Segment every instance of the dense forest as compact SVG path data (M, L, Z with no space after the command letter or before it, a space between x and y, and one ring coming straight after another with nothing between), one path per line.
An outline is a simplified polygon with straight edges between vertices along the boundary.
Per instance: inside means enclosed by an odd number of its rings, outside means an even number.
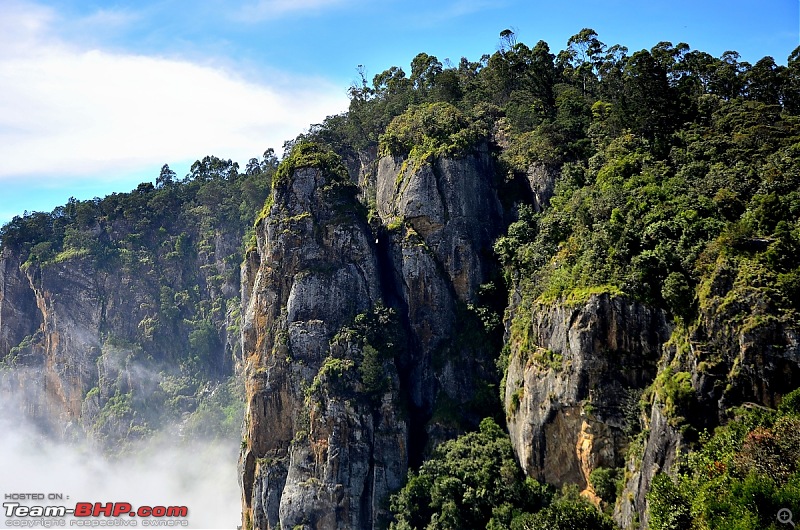
M173 406L155 420L144 414L126 424L135 435L180 414L180 396L199 395L204 384L228 381L242 353L222 343L238 333L239 293L226 293L222 285L237 285L238 266L256 246L255 228L269 212L275 189L296 169L314 165L358 180L354 167L363 156L391 157L412 168L487 151L494 161L492 183L499 191L505 214L503 234L493 243L495 274L465 311L464 321L477 324L477 339L493 348L498 379L483 406L492 418L458 424L462 435L439 444L409 471L406 485L391 497L392 529L450 528L533 529L616 528L612 515L625 495L632 467L648 439L652 407L658 406L684 445L676 464L656 475L648 494L650 529L782 528L774 514L782 507L800 515L800 365L796 358L774 368L780 377L751 384L760 374L748 359L735 359L736 342L754 342L764 358L798 349L781 338L797 335L800 310L800 47L791 52L784 67L768 56L751 65L731 50L717 57L669 41L632 53L622 45L606 46L592 29L583 29L557 54L542 40L529 48L510 29L501 32L498 50L475 61L463 58L456 64L421 52L412 60L409 74L395 66L368 79L364 67L350 90L349 112L329 117L287 143L281 165L271 149L240 172L238 164L211 156L197 162L182 180L165 166L154 184L144 183L132 192L89 201L72 201L50 213L25 213L0 229L0 247L21 256L22 267L43 269L74 260L90 260L95 270L127 269L131 275L149 276L154 296L124 343L154 366L178 366L159 392L138 395L120 382L103 390L93 429L103 436L106 416ZM577 305L603 292L662 310L670 320L668 351L653 382L630 396L625 414L628 454L624 464L593 469L587 496L576 486L556 488L524 475L503 424L520 405L520 394L506 402L504 391L511 349L526 350L543 371L563 369L559 353L536 350L525 318L535 308L558 302ZM377 234L401 230L377 221L375 184L366 179L353 188ZM197 260L198 254L210 254L221 232L238 241L227 255ZM232 395L205 416L208 421L231 422ZM2 361L7 370L37 339L30 335ZM527 182L537 171L554 177L533 191ZM109 327L105 349L116 344Z
M779 412L733 408L752 399L737 386L738 367L724 370L725 342L738 333L766 338L779 325L797 329L800 304L800 47L792 51L784 67L768 56L751 65L732 50L717 58L681 43L660 42L651 49L630 53L623 45L606 46L590 28L570 37L567 48L555 55L542 40L531 48L506 29L497 52L474 63L464 58L456 65L421 52L413 59L409 76L396 66L352 86L349 113L330 117L297 140L318 142L347 157L353 150L371 148L423 165L439 156L460 156L486 141L497 157L505 199L518 205L516 219L493 247L504 271L506 288L516 291L521 306L564 300L577 303L598 292L618 293L666 310L674 318L673 347L700 350L698 372L723 376L709 396L699 396L679 353L639 398L643 412L657 398L692 451L669 475L660 475L649 495L653 512L649 528L778 528L775 515L780 506L800 510L796 395L797 374L772 383L779 393L766 399L773 407L784 396ZM548 495L514 471L507 449L484 450L501 437L493 427L446 444L427 461L393 502L398 528L520 528L604 528L600 516L582 514L578 495L566 491L546 510ZM558 173L547 207L519 194L519 180L535 165ZM608 514L622 490L624 469L596 469L591 484ZM716 417L707 403L713 398L732 406L725 417ZM503 317L484 306L481 314L490 330ZM507 343L526 339L513 336L524 328L506 320ZM641 425L631 427L632 439L642 439ZM506 362L502 353L497 362L502 371Z
M194 163L189 174L181 179L165 164L153 183L142 183L133 191L87 201L72 200L50 213L34 212L17 217L0 229L3 257L15 256L21 269L40 290L75 292L75 298L66 297L67 311L78 314L76 320L81 323L81 302L97 305L102 316L89 332L93 336L68 343L67 349L89 348L90 360L65 352L68 365L78 379L82 429L107 450L118 451L165 428L179 429L187 436L236 437L242 416L242 389L233 374L238 353L239 267L247 246L253 244L253 221L268 194L270 178L279 163L270 149L262 159L252 159L243 173L235 162L208 156ZM5 337L15 332L17 317L32 327L22 340L13 341L0 362L6 376L0 379L6 392L27 393L13 388L31 386L25 380L7 377L40 364L41 349L47 349L45 333L35 327L37 316L4 314ZM56 412L43 410L40 423L47 431L61 431ZM29 396L36 407L48 409L48 400ZM44 311L46 318L59 319L55 307ZM88 287L75 277L84 274L91 278ZM5 284L7 301L16 294Z

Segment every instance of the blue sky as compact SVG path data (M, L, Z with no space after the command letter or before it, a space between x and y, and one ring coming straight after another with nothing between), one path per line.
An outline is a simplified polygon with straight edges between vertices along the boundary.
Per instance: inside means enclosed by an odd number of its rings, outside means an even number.
M272 146L280 154L282 143L328 115L347 110L346 88L357 79L356 66L364 65L369 78L394 64L406 68L416 53L425 52L456 63L463 55L474 60L497 49L500 31L511 27L523 43L546 40L554 52L565 48L567 39L585 27L593 28L605 44L624 44L632 52L666 40L685 43L716 56L733 49L752 63L769 54L781 65L800 42L798 0L649 2L622 0L554 2L514 0L242 0L34 1L0 0L0 223L27 210L50 210L72 196L82 199L130 190L143 181L153 181L164 162L182 176L193 161L209 154L244 163Z

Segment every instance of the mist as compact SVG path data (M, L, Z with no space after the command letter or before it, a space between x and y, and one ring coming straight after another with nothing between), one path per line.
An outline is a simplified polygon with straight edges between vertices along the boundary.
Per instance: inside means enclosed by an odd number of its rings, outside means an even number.
M61 506L73 509L78 502L97 503L130 503L134 510L140 506L188 506L187 528L236 528L241 521L239 488L237 480L238 432L227 439L188 439L178 434L181 429L169 428L146 439L133 442L125 441L126 446L120 456L109 456L91 439L78 437L69 442L31 422L23 416L25 402L19 402L20 395L9 395L7 387L0 395L0 493L4 502L18 502L22 505ZM18 500L10 494L44 494L44 500ZM125 518L125 524L143 526L144 518ZM41 518L21 517L13 521L30 523ZM50 494L62 495L62 500L47 500ZM7 524L4 510L0 525Z

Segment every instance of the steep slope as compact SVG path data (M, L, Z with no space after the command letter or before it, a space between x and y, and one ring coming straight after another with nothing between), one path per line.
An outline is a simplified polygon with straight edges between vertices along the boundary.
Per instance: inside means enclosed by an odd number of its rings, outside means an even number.
M394 446L402 463L403 427L390 407L377 414L360 402L364 393L352 357L363 357L363 347L344 334L344 325L353 325L357 315L371 312L381 301L373 239L342 166L331 162L308 146L298 147L292 157L314 158L315 162L299 160L296 171L285 163L273 190L272 205L258 224L258 253L247 262L259 266L254 277L243 322L247 408L241 465L243 474L245 525L260 528L291 527L305 523L327 527L368 527L373 496L370 485L386 490L382 477L394 488L402 478L402 468L398 473L376 463L375 446ZM391 404L396 383L390 380L384 400ZM393 443L388 439L396 429L401 438Z
M665 314L619 296L592 294L586 301L564 302L548 306L536 305L527 310L515 309L509 337L510 352L505 389L508 427L516 454L527 475L557 486L575 484L592 496L590 474L597 468L615 468L623 466L631 432L638 429L638 402L642 392L655 378L662 348L671 333Z
M465 324L458 319L490 272L483 258L498 228L485 220L500 219L499 204L487 174L491 174L490 159L480 153L455 160L443 159L414 168L388 156L377 163L377 212L391 228L371 229L345 169L335 155L312 144L301 144L282 168L265 215L258 224L259 251L248 259L243 276L252 282L243 327L247 405L242 456L244 523L246 527L381 528L388 524L388 495L402 487L410 462L419 462L429 447L481 418L475 400L489 394L485 385L495 379L490 353L483 344L469 344L459 338Z
M133 440L146 437L162 428L174 429L199 419L188 418L219 384L231 376L239 349L238 325L240 284L238 270L244 233L238 208L243 188L255 184L258 175L238 175L234 164L210 157L193 165L193 173L181 182L174 181L168 167L163 168L158 188L143 183L136 191L83 202L73 201L49 214L36 213L17 218L3 228L0 261L0 384L6 414L34 421L46 432L56 437L89 438L107 450L121 451ZM221 435L221 425L197 426L201 431ZM268 189L254 194L256 203L264 198Z
M776 308L769 290L760 289L757 283L745 278L754 264L752 259L721 255L716 258L699 292L700 316L690 327L675 329L659 363L660 372L652 387L652 410L646 425L649 433L638 452L632 453L626 465L626 485L616 510L616 518L625 528L637 519L645 528L649 520L648 494L657 471L672 471L683 449L689 449L697 443L698 433L736 418L738 406L762 407L766 410L778 408L784 398L800 386L800 351L796 318L790 313Z

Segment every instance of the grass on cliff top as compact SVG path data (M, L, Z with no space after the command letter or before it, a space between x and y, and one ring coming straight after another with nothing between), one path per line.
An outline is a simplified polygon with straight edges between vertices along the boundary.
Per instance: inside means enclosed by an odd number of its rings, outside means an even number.
M406 156L417 165L421 164L438 156L454 156L465 153L475 145L479 136L479 131L465 114L451 104L444 102L435 102L409 107L405 112L393 119L379 139L379 151L381 155Z
M303 142L294 146L289 154L279 165L272 179L272 190L255 221L256 226L267 216L274 202L274 191L276 187L287 185L290 181L295 171L304 168L314 167L331 177L333 182L342 182L348 180L348 172L342 161L341 157L327 147L315 142Z

